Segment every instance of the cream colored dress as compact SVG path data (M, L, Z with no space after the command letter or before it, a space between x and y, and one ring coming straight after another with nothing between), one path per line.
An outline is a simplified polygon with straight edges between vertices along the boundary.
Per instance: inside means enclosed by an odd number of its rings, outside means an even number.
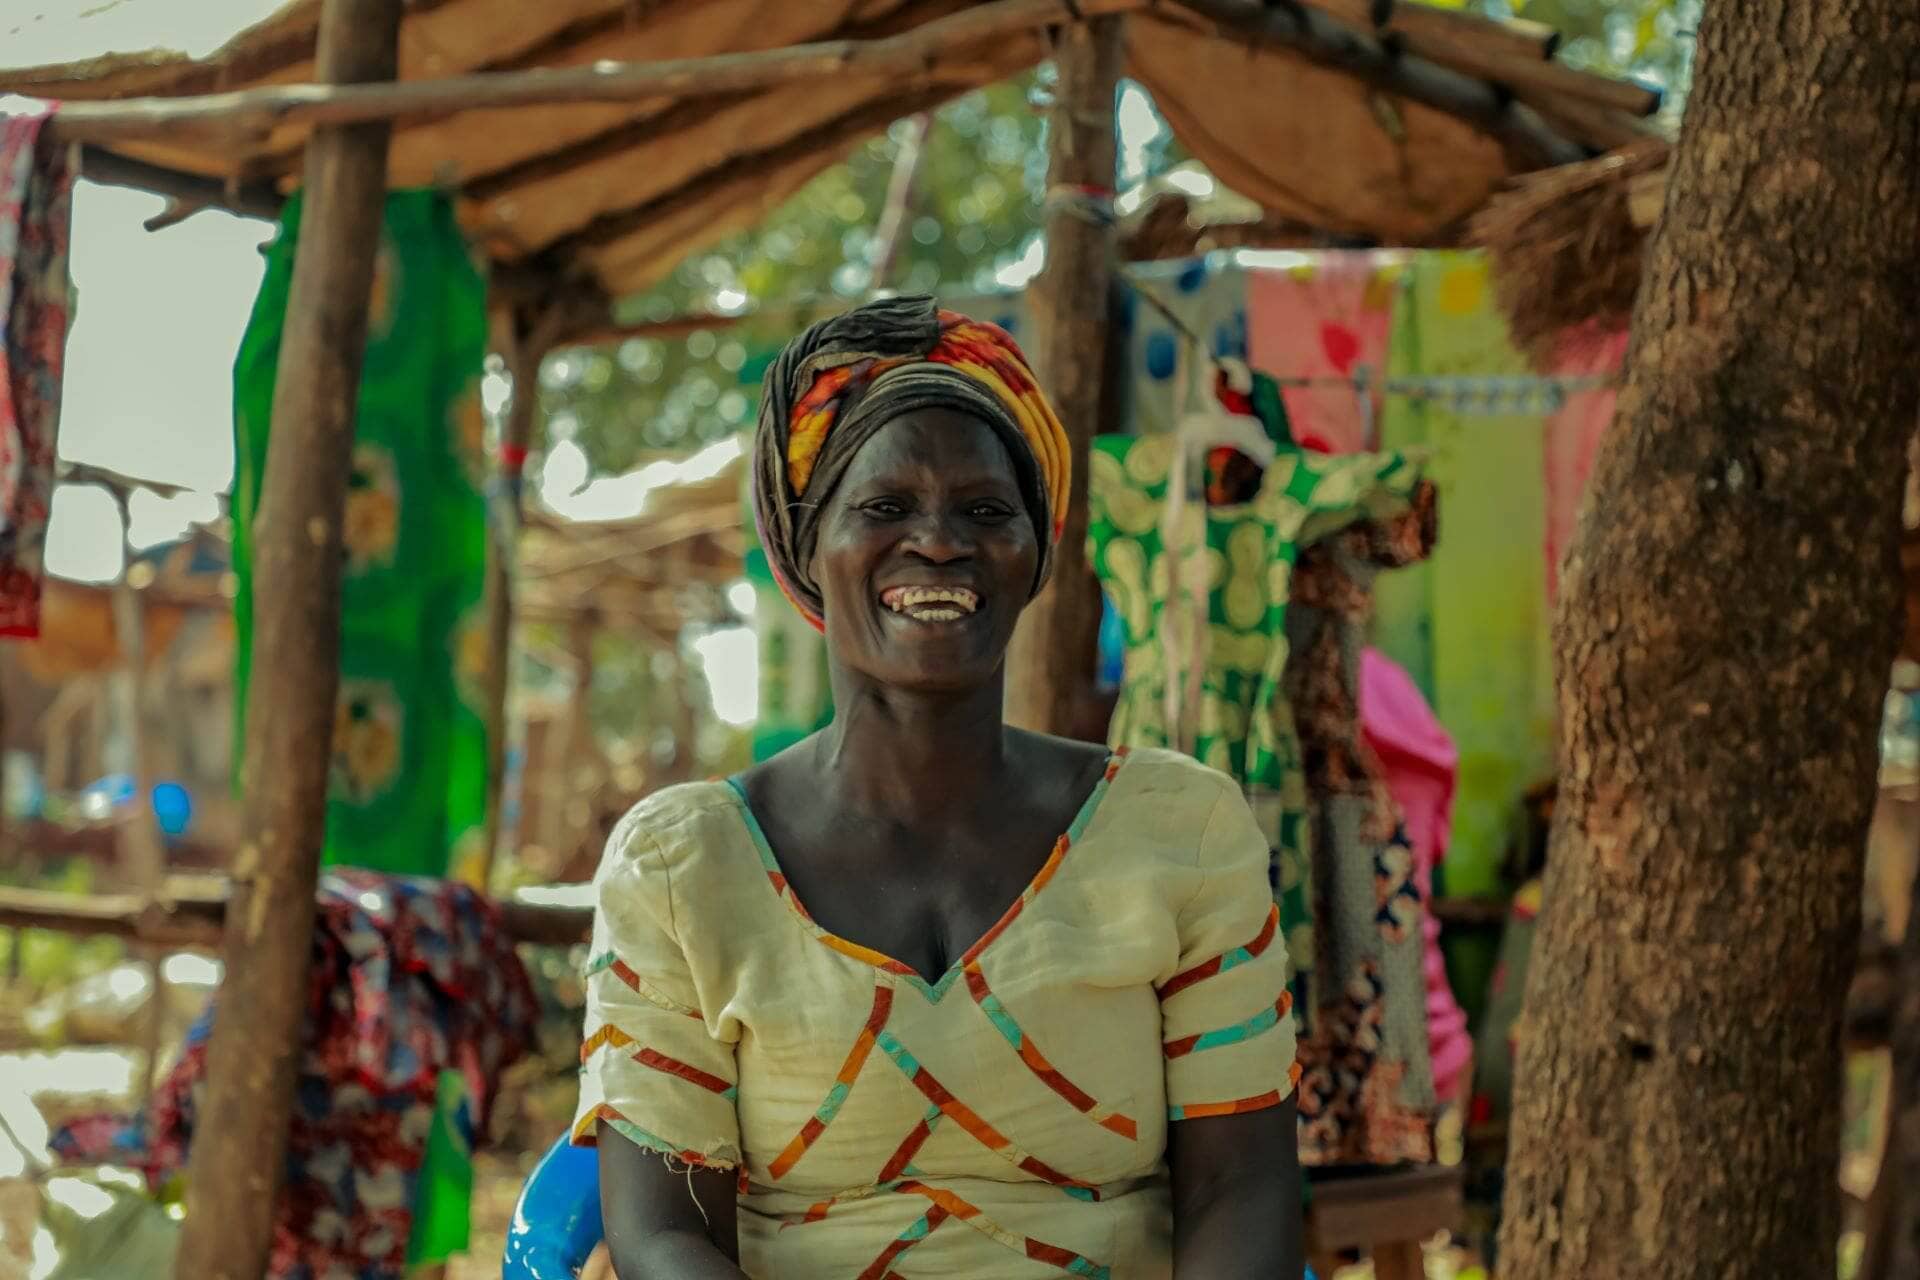
M1171 1271L1171 1217L1164 1157L1169 1122L1275 1107L1292 1091L1295 1040L1268 870L1269 848L1232 781L1175 753L1145 750L1118 757L1029 887L985 936L932 985L901 963L820 929L793 894L739 789L728 782L679 786L646 799L617 826L599 870L576 1142L592 1143L598 1121L675 1163L740 1169L740 1265L757 1280L906 1277L1167 1277Z

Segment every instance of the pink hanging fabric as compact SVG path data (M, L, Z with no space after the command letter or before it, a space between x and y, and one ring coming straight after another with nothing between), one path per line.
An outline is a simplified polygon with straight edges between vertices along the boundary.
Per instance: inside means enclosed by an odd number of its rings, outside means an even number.
M1385 768L1388 786L1402 815L1414 855L1416 879L1423 902L1431 900L1433 869L1445 855L1449 838L1458 759L1456 747L1407 672L1371 647L1362 652L1360 668L1360 712L1363 734ZM1472 1044L1465 1015L1452 994L1439 945L1440 923L1428 911L1422 918L1429 1046L1437 1098L1444 1103L1456 1098L1472 1056Z
M1320 254L1311 262L1287 269L1261 269L1248 272L1248 357L1253 367L1289 377L1351 379L1363 364L1380 377L1384 372L1401 259L1389 251L1345 251ZM1379 418L1378 389L1370 391L1372 412L1363 415L1356 391L1348 386L1284 387L1282 394L1297 441L1324 452L1348 453L1373 448L1367 424Z
M33 637L39 635L39 607L43 573L42 552L53 487L57 426L70 301L68 258L71 191L74 179L69 149L41 137L46 115L0 115L0 636Z
M1558 576L1577 521L1579 507L1599 443L1616 410L1617 389L1611 387L1572 394L1562 409L1548 419L1545 426L1546 560L1548 599L1557 595ZM1559 376L1617 375L1623 364L1629 334L1624 331L1599 337L1585 336L1569 342L1554 371Z

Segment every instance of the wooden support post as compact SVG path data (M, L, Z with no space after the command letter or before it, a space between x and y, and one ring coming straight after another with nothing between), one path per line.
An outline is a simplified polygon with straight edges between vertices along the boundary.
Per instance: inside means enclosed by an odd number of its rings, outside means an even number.
M512 390L502 428L494 475L501 486L489 514L490 537L484 598L487 634L486 713L488 768L485 819L485 859L479 888L491 883L491 869L500 846L507 746L511 725L509 710L515 578L519 537L523 516L523 467L532 443L538 407L538 377L543 358L554 342L561 317L559 308L537 310L530 304L511 307L506 320L503 356L508 366Z
M343 515L374 265L382 224L390 125L380 122L316 130L307 147L304 221L295 257L261 504L255 526L260 583L253 643L254 671L272 675L255 683L244 747L251 760L232 902L224 933L226 971L209 1049L207 1092L189 1166L189 1203L175 1273L198 1280L259 1280L268 1262L302 1040L338 673ZM320 79L334 83L381 81L395 77L402 0L324 0L316 65Z
M1026 613L1009 654L1007 716L1013 724L1050 733L1068 734L1093 690L1101 609L1100 596L1086 556L1090 440L1099 431L1117 240L1109 204L1116 174L1115 95L1122 62L1123 18L1111 15L1061 30L1056 57L1059 79L1051 125L1045 270L1030 292L1035 328L1031 354L1070 439L1073 490L1050 584Z

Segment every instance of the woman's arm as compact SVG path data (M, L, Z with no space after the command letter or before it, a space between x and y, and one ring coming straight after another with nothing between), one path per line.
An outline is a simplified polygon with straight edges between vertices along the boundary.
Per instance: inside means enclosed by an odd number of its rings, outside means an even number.
M673 1170L661 1155L634 1144L602 1120L597 1130L605 1237L618 1280L745 1280L738 1266L736 1173L729 1169Z
M1290 1097L1282 1105L1248 1113L1178 1121L1170 1124L1168 1142L1174 1222L1174 1278L1180 1280L1298 1280L1303 1274L1303 1215L1294 1100Z

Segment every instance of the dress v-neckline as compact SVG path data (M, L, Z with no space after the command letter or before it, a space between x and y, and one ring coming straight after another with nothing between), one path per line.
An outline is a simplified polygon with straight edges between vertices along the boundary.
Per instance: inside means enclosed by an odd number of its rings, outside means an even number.
M804 905L782 869L737 775L726 782L773 889L804 927L818 941L837 952L892 975L918 990L929 1002L937 1005L968 967L975 963L1055 876L1068 853L1090 825L1126 757L1125 747L1110 754L1099 780L1080 807L1069 828L1056 841L1048 858L1000 918L931 984L916 968L880 951L844 938L822 927Z

